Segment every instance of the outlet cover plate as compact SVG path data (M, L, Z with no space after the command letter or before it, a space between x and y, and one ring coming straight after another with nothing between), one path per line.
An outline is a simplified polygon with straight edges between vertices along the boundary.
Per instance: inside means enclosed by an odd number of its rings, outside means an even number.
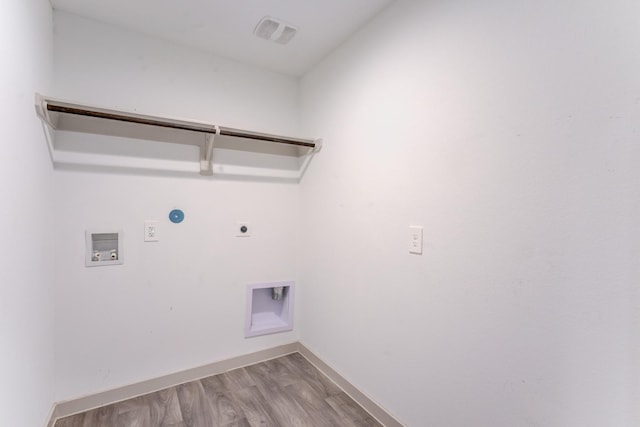
M423 250L423 227L419 226L409 226L409 253L416 254L422 254Z
M158 230L159 232L159 221L153 220L148 220L144 222L144 242L159 242Z

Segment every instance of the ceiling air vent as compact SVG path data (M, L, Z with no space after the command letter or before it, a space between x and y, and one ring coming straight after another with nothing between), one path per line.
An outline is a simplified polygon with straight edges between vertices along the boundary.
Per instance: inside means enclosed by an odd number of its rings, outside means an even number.
M297 28L289 24L287 24L275 18L269 17L264 17L255 28L254 33L257 37L276 42L282 44L286 44L294 37L297 32Z

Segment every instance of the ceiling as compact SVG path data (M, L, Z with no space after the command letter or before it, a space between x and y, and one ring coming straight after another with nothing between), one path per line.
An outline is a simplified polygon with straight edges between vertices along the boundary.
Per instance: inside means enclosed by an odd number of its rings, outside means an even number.
M54 9L62 10L210 52L217 55L292 75L302 75L394 0L172 0L51 0ZM288 45L283 45L258 38L252 34L260 19L266 16L274 17L298 27L298 32Z

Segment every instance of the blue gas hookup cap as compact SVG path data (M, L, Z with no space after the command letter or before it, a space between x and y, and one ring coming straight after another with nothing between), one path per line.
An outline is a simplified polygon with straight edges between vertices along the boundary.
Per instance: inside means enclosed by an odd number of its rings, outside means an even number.
M169 214L169 218L172 223L181 223L184 219L184 213L183 211L178 209L173 209Z

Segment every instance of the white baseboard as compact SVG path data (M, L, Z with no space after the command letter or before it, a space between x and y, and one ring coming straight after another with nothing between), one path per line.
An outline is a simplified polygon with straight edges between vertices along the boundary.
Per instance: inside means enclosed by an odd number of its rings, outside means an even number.
M386 427L403 427L403 425L379 405L365 394L359 390L335 370L317 356L302 343L298 343L298 352L302 355L320 371L335 383L348 395L377 420Z
M297 352L301 354L342 389L361 406L382 424L387 427L402 427L401 423L396 420L381 407L359 390L302 344L298 342L292 343L213 363L125 386L70 400L56 403L53 406L47 427L53 427L57 419L157 391L170 387L207 377Z

